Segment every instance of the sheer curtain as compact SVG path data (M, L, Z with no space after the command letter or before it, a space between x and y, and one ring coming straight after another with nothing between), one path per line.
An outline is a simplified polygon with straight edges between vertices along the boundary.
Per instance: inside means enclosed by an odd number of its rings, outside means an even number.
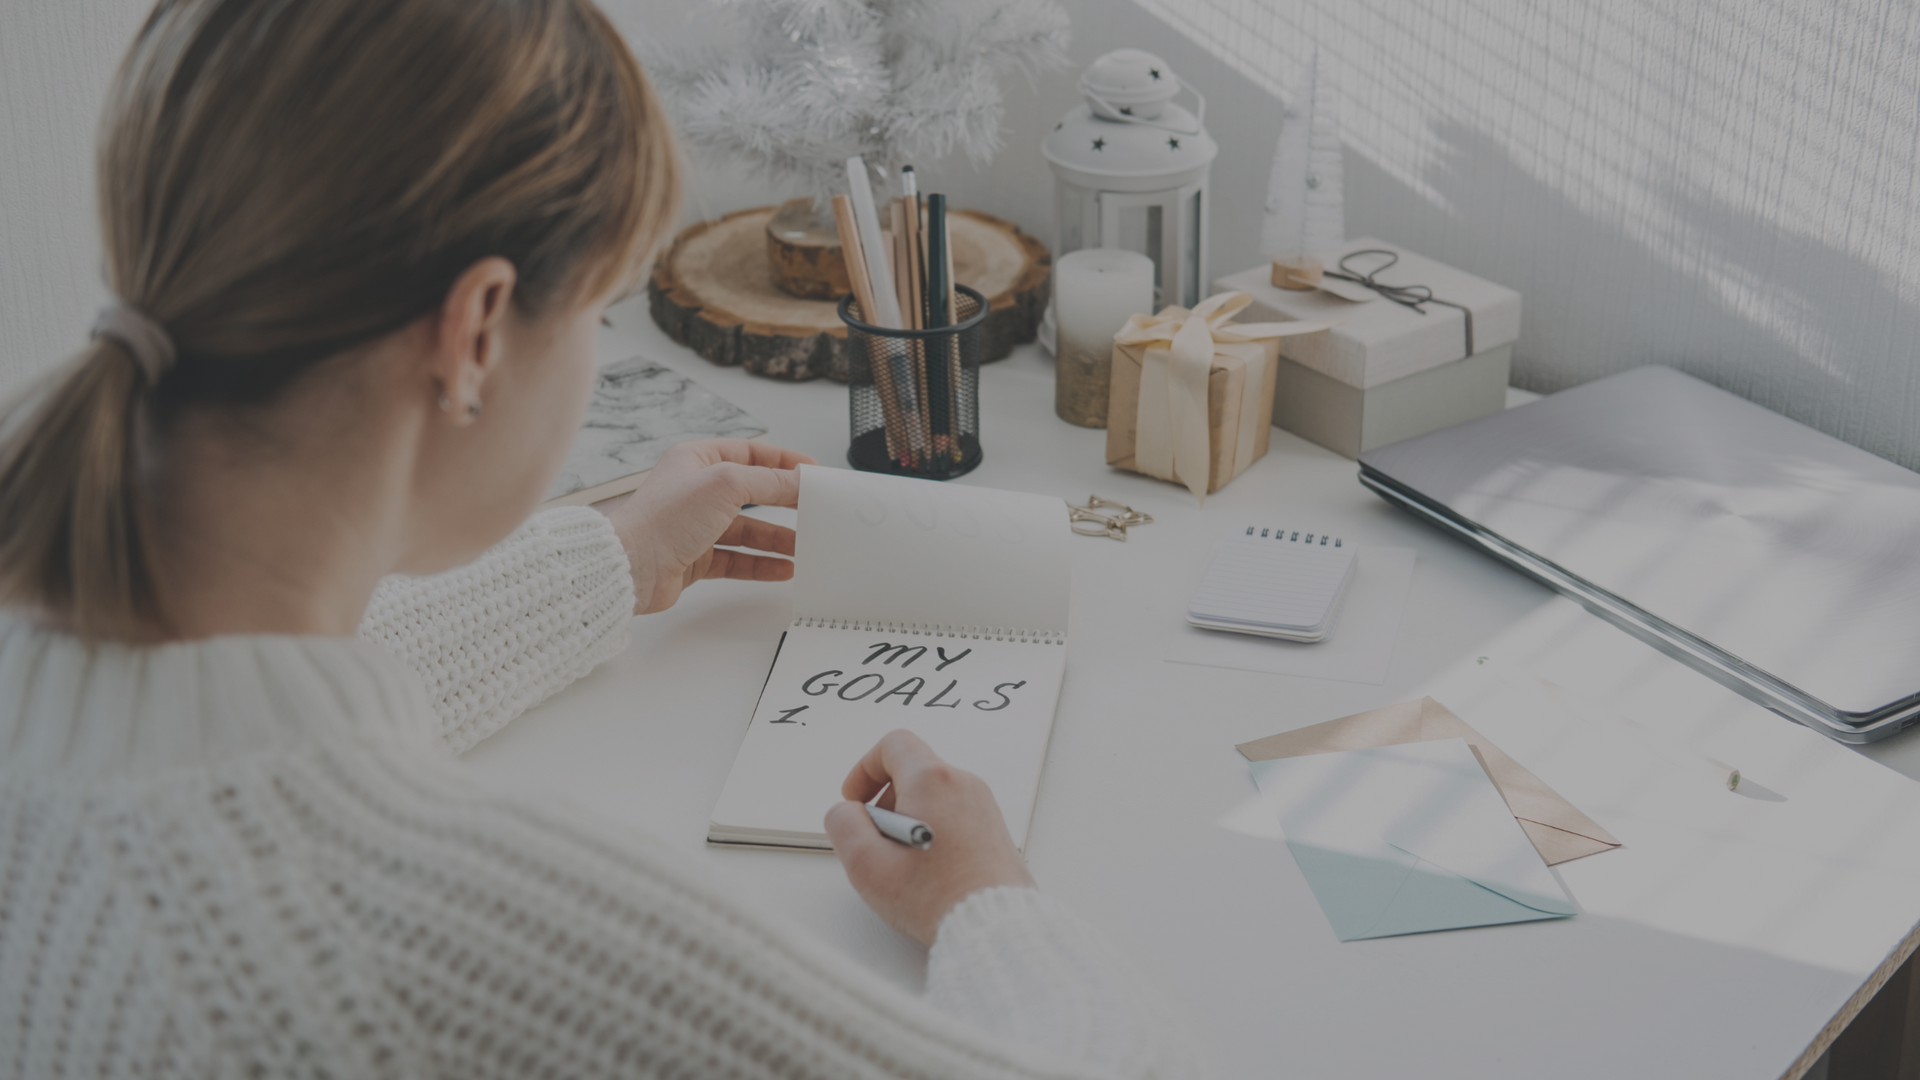
M1524 331L1514 357L1517 384L1547 392L1650 361L1675 366L1910 467L1920 466L1920 55L1920 4L1893 0L1401 0L1141 0L1141 4L1234 72L1276 95L1285 94L1317 43L1343 94L1349 234L1377 234L1521 289L1525 297Z

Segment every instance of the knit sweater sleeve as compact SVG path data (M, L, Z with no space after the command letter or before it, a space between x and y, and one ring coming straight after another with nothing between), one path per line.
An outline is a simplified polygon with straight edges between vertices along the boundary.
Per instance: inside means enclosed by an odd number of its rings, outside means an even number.
M1051 1048L1071 1060L1101 1063L1107 1073L1137 1077L1183 1075L1191 1069L1167 1009L1104 938L1042 892L1029 888L996 888L973 893L946 916L928 958L926 1001L935 1008L965 1020L1014 1045Z
M924 996L893 987L779 921L777 897L744 895L681 852L648 837L607 830L529 803L504 803L446 770L409 770L392 774L411 787L372 783L329 807L311 806L315 822L358 811L405 823L356 856L393 868L379 886L362 876L351 890L395 998L406 1044L425 1055L420 1072L479 1080L506 1075L811 1077L1023 1080L1027 1078L1186 1078L1197 1074L1190 1047L1138 973L1090 928L1033 888L995 888L974 893L947 915L931 953Z
M419 675L438 716L442 739L456 753L462 752L625 648L634 601L628 560L607 517L587 507L561 507L537 514L506 539L464 567L429 577L391 576L379 583L358 635L396 655Z

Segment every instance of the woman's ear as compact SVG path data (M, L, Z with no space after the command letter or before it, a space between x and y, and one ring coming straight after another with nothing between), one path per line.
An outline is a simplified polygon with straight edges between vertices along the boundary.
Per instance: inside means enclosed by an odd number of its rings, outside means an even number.
M475 421L482 411L482 388L501 356L504 323L511 309L517 273L512 262L492 255L473 264L456 279L436 315L427 369L437 395L436 406L461 426Z

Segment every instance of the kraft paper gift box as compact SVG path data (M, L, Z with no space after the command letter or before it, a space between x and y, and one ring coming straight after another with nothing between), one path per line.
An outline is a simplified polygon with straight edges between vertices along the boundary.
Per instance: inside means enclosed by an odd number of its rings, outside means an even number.
M1413 308L1359 283L1330 278L1313 290L1280 289L1271 283L1271 267L1264 265L1216 280L1215 291L1246 291L1252 298L1244 317L1262 320L1339 320L1329 333L1289 339L1281 344L1275 384L1273 424L1355 459L1364 451L1502 410L1510 376L1511 350L1520 328L1521 296L1513 290L1373 238L1347 241L1324 261L1329 272L1342 266L1404 300L1428 293L1434 298Z
M1309 321L1235 325L1231 319L1251 302L1245 292L1212 296L1191 311L1172 305L1154 316L1136 315L1115 335L1108 415L1107 463L1185 485L1203 502L1205 494L1216 491L1266 453L1269 439L1280 338L1322 332L1328 323Z

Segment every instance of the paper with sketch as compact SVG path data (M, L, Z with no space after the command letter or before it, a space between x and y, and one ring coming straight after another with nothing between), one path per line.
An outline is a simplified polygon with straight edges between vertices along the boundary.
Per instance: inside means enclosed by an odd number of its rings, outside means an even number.
M708 842L828 850L822 820L855 763L886 733L899 727L915 731L950 763L981 776L993 791L1016 842L1024 846L1065 666L1069 583L1068 520L1059 500L1040 496L802 465L793 617L710 823Z
M1416 553L1406 548L1360 548L1347 597L1328 636L1323 641L1306 643L1198 628L1185 622L1181 610L1170 613L1171 638L1166 659L1175 662L1379 685L1385 683L1411 584Z
M1578 910L1525 836L1465 739L1448 739L1268 760L1250 764L1262 794L1238 817L1268 816L1277 824L1338 938L1344 941L1571 916Z
M584 505L633 491L671 445L688 440L712 438L755 438L768 432L765 425L693 380L643 356L609 363L599 370L593 395L571 452L543 498L543 505Z
M1361 748L1455 738L1463 739L1476 750L1500 794L1547 865L1557 864L1618 847L1617 839L1440 703L1428 696L1237 745L1236 749L1251 762Z

